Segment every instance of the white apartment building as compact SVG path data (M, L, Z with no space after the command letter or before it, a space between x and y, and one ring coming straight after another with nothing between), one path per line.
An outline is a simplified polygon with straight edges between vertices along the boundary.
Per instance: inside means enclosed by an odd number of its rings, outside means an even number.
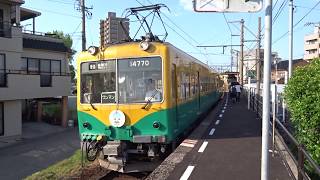
M307 35L304 38L304 60L306 60L308 61L313 59L316 58L320 57L320 27L319 25L315 27L314 32L314 33Z
M22 32L22 28L19 21L27 20L32 18L34 24L36 16L40 16L41 13L20 7L25 2L21 0L0 0L0 139L5 138L18 137L21 135L22 121L22 106L24 101L28 99L33 99L38 101L38 111L41 111L41 98L62 97L62 123L65 127L67 116L67 97L69 94L71 85L67 58L68 48L64 45L62 40L50 37L36 32L34 28L32 32L26 33Z

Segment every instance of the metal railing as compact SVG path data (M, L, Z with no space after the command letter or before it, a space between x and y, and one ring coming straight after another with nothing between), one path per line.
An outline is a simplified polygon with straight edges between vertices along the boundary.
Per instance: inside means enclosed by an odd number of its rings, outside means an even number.
M278 108L279 100L283 107L281 111L286 111L284 100L281 95L276 93L276 89L275 89L273 97L275 97L272 103L272 114L270 123L272 128L273 134L272 132L273 154L275 147L275 135L282 138L279 139L285 148L286 151L289 155L293 161L297 169L298 173L296 178L299 180L310 179L308 175L305 170L305 165L307 161L311 167L314 171L320 178L320 169L319 165L315 162L305 148L305 146L297 141L292 134L290 126L289 120L286 115L282 112L282 123L279 119ZM250 87L245 89L246 90L244 94L248 97L249 103L248 101L249 106L248 107L254 111L257 112L257 116L261 118L262 116L262 100L261 95L257 95L255 88ZM292 146L292 144L297 151L295 153L292 148L288 148ZM292 176L294 173L290 169ZM286 166L289 166L287 162Z
M25 75L41 75L45 74L53 76L70 76L71 74L72 73L60 72L48 72L36 71L20 70L4 69L0 69L0 73L2 72L4 74L16 74L20 75L18 74Z

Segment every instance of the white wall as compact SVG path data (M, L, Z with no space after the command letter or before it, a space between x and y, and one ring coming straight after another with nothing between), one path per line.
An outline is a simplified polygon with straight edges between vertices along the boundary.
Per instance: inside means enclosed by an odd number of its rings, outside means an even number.
M52 87L40 87L40 75L34 75L8 74L8 88L0 88L0 101L9 100L24 99L41 98L61 96L69 96L70 92L71 85L69 76L52 76Z
M21 118L22 114L21 109L22 111L21 105L21 101L19 100L15 101L4 101L4 137L13 136L17 136L21 135L22 131L22 122Z

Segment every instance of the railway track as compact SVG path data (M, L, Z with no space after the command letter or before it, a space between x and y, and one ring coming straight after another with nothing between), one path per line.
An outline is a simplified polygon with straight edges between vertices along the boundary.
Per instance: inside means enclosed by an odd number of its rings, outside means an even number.
M146 178L149 174L149 172L145 172L131 173L121 173L113 171L108 172L105 176L104 176L99 179L100 180L142 180Z

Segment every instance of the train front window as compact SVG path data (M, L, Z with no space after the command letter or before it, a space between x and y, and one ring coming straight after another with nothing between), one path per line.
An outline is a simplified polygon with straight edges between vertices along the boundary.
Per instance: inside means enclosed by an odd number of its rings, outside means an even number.
M118 89L119 103L134 103L155 102L161 102L163 97L162 76L162 65L160 57L144 57L146 58L141 58L119 59L118 62Z
M81 64L81 103L116 103L116 60L107 60L109 61L87 62Z

